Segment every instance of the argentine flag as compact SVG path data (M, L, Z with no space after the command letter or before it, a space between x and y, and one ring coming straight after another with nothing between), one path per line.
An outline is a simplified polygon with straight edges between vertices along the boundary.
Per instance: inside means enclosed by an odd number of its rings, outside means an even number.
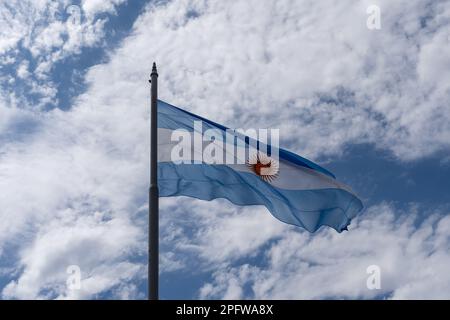
M340 232L346 230L351 221L363 207L362 203L349 187L337 181L332 173L312 162L286 150L275 148L279 156L273 157L275 147L271 146L266 142L257 141L245 135L161 101L158 101L158 181L159 193L161 197L180 196L187 196L205 200L224 198L237 205L263 205L278 219L286 223L301 227L311 232L315 232L322 226L329 226ZM253 150L251 145L256 145L257 149ZM273 152L262 152L269 149Z

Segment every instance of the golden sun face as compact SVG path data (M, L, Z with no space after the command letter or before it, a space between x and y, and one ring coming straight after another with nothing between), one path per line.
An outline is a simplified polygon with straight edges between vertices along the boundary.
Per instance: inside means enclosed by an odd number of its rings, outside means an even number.
M267 182L271 182L277 177L279 170L279 162L264 153L258 151L258 152L252 155L247 162L247 166L257 175L262 179Z

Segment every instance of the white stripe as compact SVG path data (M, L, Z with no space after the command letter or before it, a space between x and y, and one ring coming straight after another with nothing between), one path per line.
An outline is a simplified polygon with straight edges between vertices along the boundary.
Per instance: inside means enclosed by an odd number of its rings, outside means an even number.
M283 159L279 159L279 171L277 177L270 182L270 184L277 188L291 190L310 190L331 188L342 189L352 193L350 188L334 179L326 175L312 169L294 164ZM171 156L172 148L180 143L177 141L171 141L171 135L174 130L162 128L158 128L158 162L172 162ZM256 174L247 164L225 164L229 167L236 171L245 172ZM191 143L191 152L193 151L194 147ZM212 142L206 141L205 145L209 144Z

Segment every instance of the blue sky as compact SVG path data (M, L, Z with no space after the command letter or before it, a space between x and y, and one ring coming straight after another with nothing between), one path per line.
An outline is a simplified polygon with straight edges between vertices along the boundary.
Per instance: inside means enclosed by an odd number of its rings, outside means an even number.
M264 207L236 207L223 200L207 202L182 197L161 199L161 299L259 298L315 299L330 298L450 298L450 225L450 143L450 77L443 71L450 67L450 6L444 1L308 1L206 1L198 0L148 1L56 1L44 0L0 2L0 219L0 292L3 299L45 298L94 299L143 299L146 295L149 82L151 62L158 61L160 98L229 127L280 128L281 145L326 167L364 199L365 209L343 234L324 228L314 234L278 222ZM381 289L372 291L366 288L367 266L378 265L381 271ZM66 268L77 264L81 270L81 290L68 290ZM381 10L381 30L367 29L367 7L376 4ZM79 21L73 19L73 11L81 13Z

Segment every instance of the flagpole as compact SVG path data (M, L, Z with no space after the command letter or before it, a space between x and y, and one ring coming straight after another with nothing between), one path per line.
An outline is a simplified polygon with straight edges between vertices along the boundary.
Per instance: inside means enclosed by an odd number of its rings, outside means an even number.
M155 62L153 64L150 81L151 85L151 108L150 131L150 177L149 200L149 246L148 279L148 296L149 300L158 300L159 296L158 292L159 286L159 193L157 181L157 81L158 75Z

